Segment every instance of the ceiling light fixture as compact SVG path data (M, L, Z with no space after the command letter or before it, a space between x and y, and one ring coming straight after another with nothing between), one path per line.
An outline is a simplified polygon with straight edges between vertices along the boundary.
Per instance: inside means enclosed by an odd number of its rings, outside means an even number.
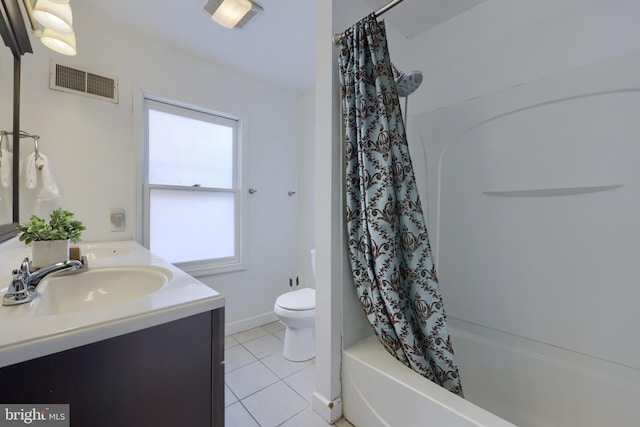
M211 18L219 24L227 28L241 28L258 13L264 9L250 0L204 0L202 6L211 16Z

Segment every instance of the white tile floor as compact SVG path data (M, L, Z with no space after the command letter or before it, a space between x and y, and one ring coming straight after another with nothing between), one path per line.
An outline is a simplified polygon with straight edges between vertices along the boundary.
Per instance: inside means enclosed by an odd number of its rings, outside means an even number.
M326 427L327 423L311 409L311 399L314 388L315 366L314 359L303 362L290 362L281 355L284 336L284 324L275 322L226 337L225 342L225 427ZM352 425L342 419L334 425L345 427Z

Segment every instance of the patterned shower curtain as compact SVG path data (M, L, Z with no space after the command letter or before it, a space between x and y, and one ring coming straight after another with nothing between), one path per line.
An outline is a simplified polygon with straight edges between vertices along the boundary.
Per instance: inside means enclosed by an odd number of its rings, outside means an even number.
M462 388L448 330L424 217L419 199L409 153L401 111L388 51L384 24L372 14L347 30L341 42L339 62L345 129L346 158L346 194L348 241L352 272L358 296L376 335L387 350L400 361L428 379L461 396Z

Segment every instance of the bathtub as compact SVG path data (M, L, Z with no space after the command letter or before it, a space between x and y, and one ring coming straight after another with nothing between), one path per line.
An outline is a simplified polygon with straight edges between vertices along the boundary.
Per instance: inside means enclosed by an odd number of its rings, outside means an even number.
M375 336L371 336L343 350L342 386L345 418L357 427L376 427L380 426L417 427L433 426L438 427L513 427L514 425L451 393L414 372L398 361L383 348Z
M387 353L374 336L368 337L344 349L342 374L344 417L357 427L398 426L470 427L474 426L503 427L516 425L520 427L590 427L639 425L640 375L636 369L616 364L477 325L449 317L448 323L465 394L464 400L418 375Z

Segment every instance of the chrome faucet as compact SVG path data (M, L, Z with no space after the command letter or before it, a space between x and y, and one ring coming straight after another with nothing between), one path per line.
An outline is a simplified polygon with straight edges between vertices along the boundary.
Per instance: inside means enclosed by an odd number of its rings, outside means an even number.
M56 273L69 272L79 272L89 268L86 259L83 255L82 260L70 260L58 263L39 269L32 273L30 271L30 263L29 258L25 258L18 269L13 270L13 280L3 298L2 304L8 306L22 304L32 301L35 297L39 283L46 277Z

